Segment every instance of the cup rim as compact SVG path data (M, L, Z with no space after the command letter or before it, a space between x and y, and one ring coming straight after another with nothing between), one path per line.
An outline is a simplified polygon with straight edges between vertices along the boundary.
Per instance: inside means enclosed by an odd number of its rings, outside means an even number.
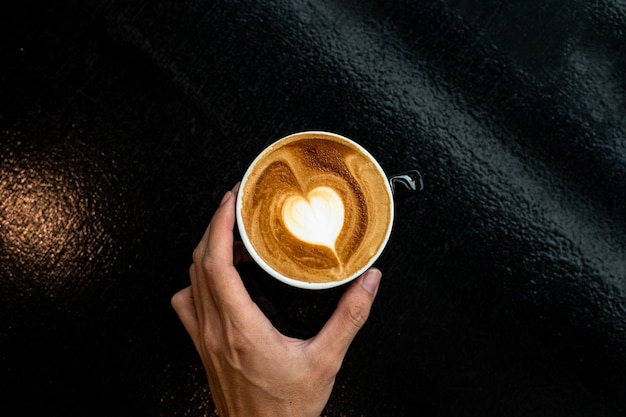
M340 134L319 130L308 130L292 133L282 137L264 148L254 159L250 164L243 175L237 196L236 205L236 221L240 237L246 249L254 261L266 272L273 277L290 286L305 289L318 290L338 287L356 279L375 263L387 246L393 228L395 209L394 198L388 178L378 161L360 144ZM353 274L341 280L322 282L308 282L289 277L277 271L264 261L262 257L257 253L249 239L243 223L242 213L243 195L245 191L245 186L250 174L256 165L265 155L284 142L298 136L304 136L331 137L348 143L356 148L371 161L384 179L385 188L389 197L390 205L388 224L384 239L376 252L365 265Z

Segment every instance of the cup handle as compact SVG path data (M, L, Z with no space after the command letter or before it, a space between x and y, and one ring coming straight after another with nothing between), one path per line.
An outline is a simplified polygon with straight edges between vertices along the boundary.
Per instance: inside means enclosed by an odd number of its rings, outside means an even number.
M403 193L416 193L422 191L424 187L423 178L419 171L415 170L409 170L404 172L392 175L388 178L390 185L392 193L395 196L398 191L397 189L398 185L402 186Z

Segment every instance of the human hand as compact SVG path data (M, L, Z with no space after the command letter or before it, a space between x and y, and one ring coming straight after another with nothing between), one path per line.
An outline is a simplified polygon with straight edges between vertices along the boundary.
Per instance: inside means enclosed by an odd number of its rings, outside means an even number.
M193 263L190 268L191 285L172 296L172 304L185 328L190 335L207 373L210 389L220 416L290 416L319 416L328 401L338 372L351 342L367 319L381 278L381 272L373 268L357 279L346 289L332 315L317 335L307 341L284 336L271 323L250 297L234 265L241 261L249 260L249 256L240 242L234 243L235 203L238 183L232 191L227 192L193 254Z

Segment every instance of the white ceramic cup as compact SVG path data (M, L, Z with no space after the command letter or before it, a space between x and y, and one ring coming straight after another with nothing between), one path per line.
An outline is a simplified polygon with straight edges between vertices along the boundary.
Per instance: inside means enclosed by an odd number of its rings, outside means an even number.
M321 131L306 131L292 134L278 140L263 150L250 165L242 178L236 205L236 215L238 228L243 244L255 262L266 272L275 278L291 286L306 289L326 289L340 286L353 280L370 268L379 257L387 244L393 227L394 215L394 199L390 181L379 164L373 156L359 144L343 136L333 133ZM378 171L385 184L385 189L390 203L389 216L384 240L375 254L356 272L339 280L323 282L307 282L286 276L272 268L259 255L252 244L246 232L242 216L242 203L244 195L248 191L246 185L249 175L253 170L258 161L262 159L268 152L281 146L283 142L290 140L295 136L308 137L313 136L323 138L330 137L345 143L361 152L365 157L371 161Z

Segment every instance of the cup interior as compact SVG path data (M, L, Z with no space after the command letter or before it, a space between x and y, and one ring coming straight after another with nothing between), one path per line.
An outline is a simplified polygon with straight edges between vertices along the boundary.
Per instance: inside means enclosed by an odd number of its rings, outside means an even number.
M337 287L345 284L358 277L374 264L383 251L387 244L393 227L394 215L394 202L393 193L388 178L377 160L364 148L359 144L341 135L334 133L322 131L303 131L286 136L276 141L260 152L247 169L241 181L236 203L236 221L241 239L245 247L255 262L266 272L273 277L286 284L295 287L306 289L325 289ZM389 218L383 242L377 251L364 266L351 275L339 280L320 282L308 282L286 276L273 268L258 254L250 240L244 226L242 211L244 193L248 192L246 187L249 176L253 172L256 165L267 153L280 146L285 142L292 140L297 137L302 138L312 137L334 139L347 144L356 149L371 161L381 176L383 180L389 201Z

